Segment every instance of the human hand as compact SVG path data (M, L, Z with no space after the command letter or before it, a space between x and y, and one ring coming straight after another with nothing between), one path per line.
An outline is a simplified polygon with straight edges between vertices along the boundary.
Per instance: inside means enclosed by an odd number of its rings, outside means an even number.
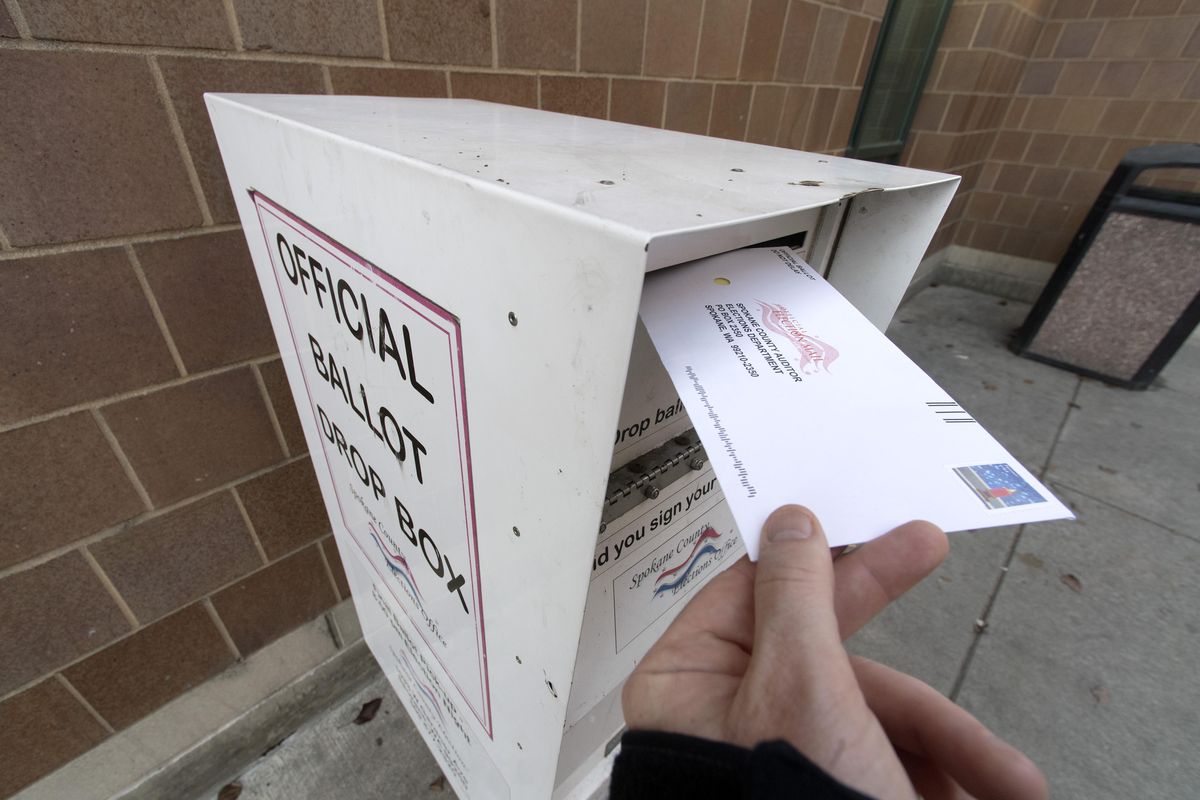
M629 728L674 732L751 747L762 741L784 739L843 784L884 800L914 797L914 786L928 800L979 798L1045 798L1045 781L1034 764L937 691L915 679L866 659L849 657L841 642L934 569L943 559L948 548L944 533L929 523L912 521L834 561L819 523L805 508L785 505L766 521L758 565L744 558L709 583L688 604L627 680L622 699Z

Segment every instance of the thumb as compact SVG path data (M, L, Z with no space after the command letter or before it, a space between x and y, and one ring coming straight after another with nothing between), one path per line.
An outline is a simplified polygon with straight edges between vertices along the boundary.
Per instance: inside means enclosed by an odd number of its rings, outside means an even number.
M776 510L764 524L755 583L755 655L762 649L770 661L774 655L782 656L803 670L807 665L818 670L823 663L827 670L831 654L842 651L833 601L833 562L822 527L810 510L799 505L787 505ZM809 663L795 664L797 658Z

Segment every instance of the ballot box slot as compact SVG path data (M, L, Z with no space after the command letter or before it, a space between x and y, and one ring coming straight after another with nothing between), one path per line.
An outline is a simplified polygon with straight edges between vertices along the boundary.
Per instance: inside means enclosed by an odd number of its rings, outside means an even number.
M707 456L694 429L690 428L661 445L634 458L610 474L601 521L602 527L648 499L654 499L663 488L691 471L702 469L707 461Z

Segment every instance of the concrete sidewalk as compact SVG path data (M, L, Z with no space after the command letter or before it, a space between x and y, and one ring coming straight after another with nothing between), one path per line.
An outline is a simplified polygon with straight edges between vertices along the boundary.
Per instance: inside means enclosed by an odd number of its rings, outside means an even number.
M1015 357L1006 348L1007 338L1028 313L1028 305L943 285L926 289L901 309L888 335L1030 468L1041 474L1078 515L1078 522L1044 524L952 536L951 554L940 570L886 611L851 642L851 649L916 675L958 701L999 734L1032 756L1047 772L1055 798L1187 797L1200 785L1200 766L1194 757L1200 731L1200 525L1200 342L1193 339L1147 392L1130 392ZM397 700L381 677L283 742L240 775L241 797L256 800L447 798L454 796ZM365 725L352 724L364 701L383 698L379 714Z

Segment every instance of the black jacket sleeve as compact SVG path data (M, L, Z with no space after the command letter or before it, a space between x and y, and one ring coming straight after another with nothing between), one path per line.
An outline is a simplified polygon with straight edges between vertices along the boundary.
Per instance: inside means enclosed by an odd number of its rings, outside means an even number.
M785 741L763 742L751 750L733 745L677 734L647 731L627 731L622 738L621 749L615 761L611 779L610 800L673 800L677 798L724 798L752 800L872 800L865 795L840 783L818 767Z

